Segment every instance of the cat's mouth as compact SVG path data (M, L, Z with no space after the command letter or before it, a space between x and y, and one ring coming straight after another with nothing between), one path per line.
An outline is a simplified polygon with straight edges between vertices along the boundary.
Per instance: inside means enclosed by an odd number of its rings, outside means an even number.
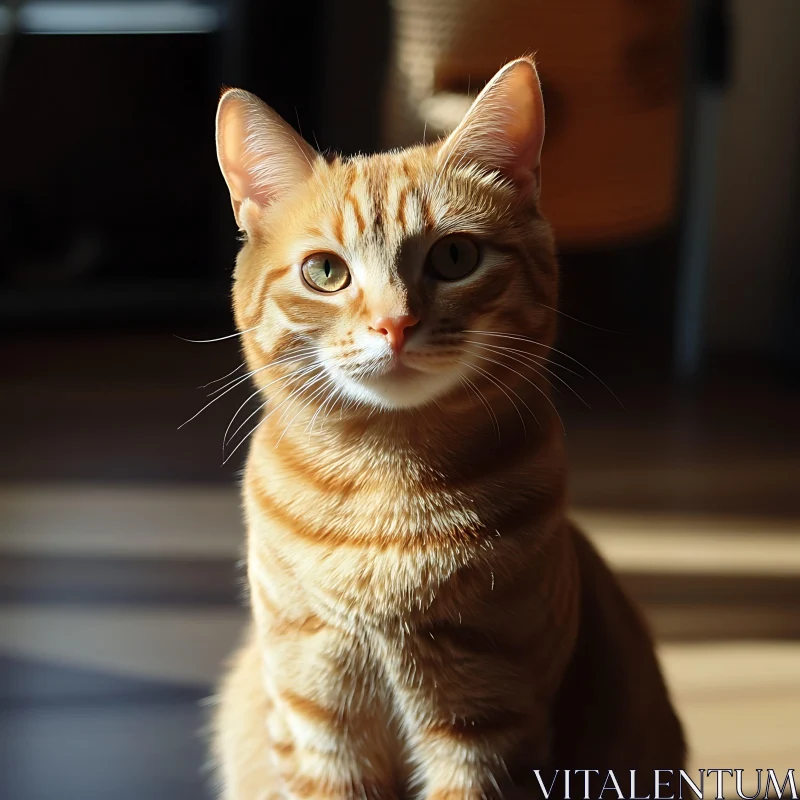
M347 394L372 406L400 408L409 408L423 405L450 388L457 379L449 369L431 369L424 358L415 358L414 353L401 351L387 356L354 374L349 369L337 370L341 387Z
M405 358L393 356L375 367L368 374L359 376L359 381L369 388L378 389L382 387L396 387L420 379L424 374Z
M416 374L418 375L420 370L415 367L413 363L413 359L401 352L399 353L394 353L387 358L381 366L380 370L376 373L376 377L383 378L388 378L396 380L411 377Z
M419 374L419 370L402 362L398 362L389 366L382 376L383 378L387 378L393 380L401 380L412 377Z

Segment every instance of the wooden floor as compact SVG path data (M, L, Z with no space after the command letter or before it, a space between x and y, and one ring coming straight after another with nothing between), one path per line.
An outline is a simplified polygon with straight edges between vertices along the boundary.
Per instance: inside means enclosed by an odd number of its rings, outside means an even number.
M789 769L797 770L800 753L800 642L747 641L667 645L661 648L660 655L678 709L688 733L691 768L738 768L746 770L745 777L755 778L757 768L772 768L783 777ZM746 791L753 794L757 787L746 781Z

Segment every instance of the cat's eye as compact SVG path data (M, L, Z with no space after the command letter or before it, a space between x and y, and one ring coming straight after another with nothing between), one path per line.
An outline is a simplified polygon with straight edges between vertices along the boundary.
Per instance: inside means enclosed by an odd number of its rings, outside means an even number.
M309 257L302 263L302 272L305 282L313 289L324 292L336 292L346 287L350 282L350 272L343 260L334 254L326 253L319 253Z
M452 281L462 279L471 273L477 267L480 260L480 252L477 244L465 236L461 235L453 235L445 237L433 245L428 256L429 266L434 276L441 280Z

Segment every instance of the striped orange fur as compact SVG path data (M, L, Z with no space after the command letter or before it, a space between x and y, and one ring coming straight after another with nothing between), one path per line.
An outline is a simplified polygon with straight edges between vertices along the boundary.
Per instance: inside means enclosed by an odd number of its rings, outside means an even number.
M595 551L565 517L565 467L560 423L549 396L548 354L554 338L558 275L550 229L537 210L544 115L533 61L521 59L506 66L483 91L458 129L445 142L372 156L324 159L257 98L235 89L223 95L218 116L218 151L237 221L247 235L235 272L234 307L248 364L267 404L252 435L243 487L252 624L221 687L213 745L224 800L275 798L424 798L442 800L535 796L532 770L550 768L679 768L685 748L646 630Z

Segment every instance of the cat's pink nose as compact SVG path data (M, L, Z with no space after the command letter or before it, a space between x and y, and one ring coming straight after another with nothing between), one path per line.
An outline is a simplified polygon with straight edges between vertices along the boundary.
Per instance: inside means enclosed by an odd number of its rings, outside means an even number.
M379 318L373 321L370 328L386 337L390 346L394 352L399 352L402 348L405 342L409 328L411 328L419 322L418 318L410 314L401 316L383 317Z

